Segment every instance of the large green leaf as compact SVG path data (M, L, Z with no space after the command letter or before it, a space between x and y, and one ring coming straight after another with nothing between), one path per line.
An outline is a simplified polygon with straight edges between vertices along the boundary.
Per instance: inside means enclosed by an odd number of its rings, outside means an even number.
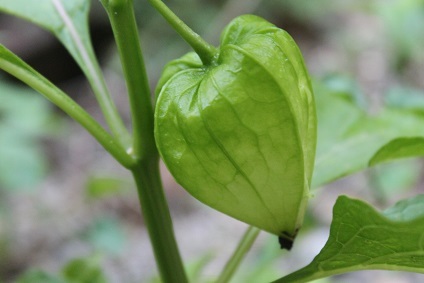
M368 167L372 158L372 165L391 159L423 155L411 143L411 138L424 138L424 115L416 109L406 108L400 105L388 105L375 115L368 114L358 103L353 90L347 89L336 89L326 84L315 84L318 121L318 141L313 184L316 187L342 177L359 171ZM388 146L388 150L394 150L394 146L398 147L396 152L379 151L384 146ZM403 148L408 142L410 150ZM380 157L373 157L378 151ZM403 144L398 143L401 138Z
M413 198L402 201L382 213L378 212L370 205L359 200L351 199L345 196L339 197L333 209L333 220L331 225L329 238L325 246L309 265L287 276L275 281L279 283L298 282L306 282L316 279L353 271L378 269L385 270L394 270L424 273L424 195L420 195Z
M24 19L36 24L52 32L62 42L78 63L84 69L88 68L84 62L92 51L88 28L88 14L91 1L87 0L74 0L70 1L62 0L40 0L36 1L18 0L0 0L0 11L8 13Z

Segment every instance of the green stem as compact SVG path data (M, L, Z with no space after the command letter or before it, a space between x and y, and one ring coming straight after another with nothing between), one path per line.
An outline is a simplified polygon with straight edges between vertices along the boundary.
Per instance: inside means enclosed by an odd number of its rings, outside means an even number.
M153 120L153 108L149 85L143 57L142 55L138 31L135 19L132 0L101 0L109 16L120 56L129 96L131 108L133 128L133 143L132 154L139 159L144 159L157 154L153 132L154 123Z
M134 142L132 155L136 158L137 164L131 170L137 186L139 198L144 220L149 234L159 271L163 282L169 282L184 283L188 282L175 238L170 214L161 183L158 163L159 159L154 137L154 121L152 101L144 61L142 55L134 13L132 0L101 0L109 16L120 56L129 94L133 122Z
M240 264L243 259L252 246L255 241L261 230L255 227L250 226L246 231L242 238L233 254L226 264L223 270L216 283L228 283Z
M96 121L83 109L67 95L59 89L53 84L10 51L0 44L0 68L17 78L40 93L61 109L85 128L111 155L126 168L132 167L136 161L132 157L128 155L116 139L103 129L101 125Z
M169 210L163 191L159 173L158 158L149 162L144 162L132 169L132 171L137 187L144 220L149 233L159 271L161 276L162 282L167 283L184 283L188 282L180 255L178 249L177 243L174 236L172 222Z
M103 75L92 47L91 42L82 40L81 35L76 29L62 2L58 0L53 0L52 2L63 22L70 34L76 50L77 56L76 60L80 66L88 80L91 86L107 123L113 135L121 144L126 149L130 146L131 138L126 128L112 99L103 77Z
M189 27L165 5L162 1L158 0L149 0L150 4L156 9L181 36L194 50L198 54L202 61L206 65L210 65L214 60L217 53L216 48L208 43L201 37L196 33Z
M112 133L120 142L125 148L129 148L131 144L132 138L123 122L119 113L112 99L103 77L101 69L97 62L95 58L94 52L89 52L89 61L85 62L93 67L88 71L91 73L85 72L85 74L92 88L106 121Z

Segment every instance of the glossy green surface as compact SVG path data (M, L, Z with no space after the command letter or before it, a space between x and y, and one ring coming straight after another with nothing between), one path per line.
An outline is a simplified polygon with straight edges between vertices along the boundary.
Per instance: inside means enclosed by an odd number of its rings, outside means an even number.
M316 141L316 115L311 85L300 51L291 37L284 31L257 16L246 15L237 18L230 23L222 34L220 47L212 64L204 67L196 54L191 53L168 64L157 88L158 97L155 116L155 137L161 156L174 177L189 193L202 202L235 218L277 235L294 236L301 225L306 204L313 169Z

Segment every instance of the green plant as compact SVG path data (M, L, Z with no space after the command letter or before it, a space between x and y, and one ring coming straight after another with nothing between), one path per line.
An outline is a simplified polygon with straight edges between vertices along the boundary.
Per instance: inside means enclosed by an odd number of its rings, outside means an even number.
M0 10L25 18L51 31L64 44L80 66L93 89L110 131L106 130L72 99L5 47L0 45L0 68L19 79L43 95L84 127L121 165L131 171L137 186L142 211L150 236L161 278L165 282L188 282L174 236L171 218L163 192L158 168L159 156L156 144L177 180L195 195L196 186L207 186L209 182L201 178L200 166L224 176L232 167L236 167L236 174L227 178L236 178L239 174L246 180L256 178L252 186L259 192L256 196L242 196L247 187L236 184L237 200L219 198L223 193L211 190L195 196L206 203L239 219L280 236L283 247L289 248L303 219L304 208L310 187L316 187L379 163L403 157L419 156L424 153L424 133L421 129L424 122L422 114L414 110L388 106L376 117L368 115L350 94L331 87L331 80L314 85L320 137L314 167L315 145L315 111L309 78L303 65L303 60L296 46L289 36L266 21L252 16L239 17L225 30L219 50L208 44L179 19L161 0L148 1L192 47L198 56L191 54L170 64L158 86L159 94L155 116L131 0L101 0L111 22L127 85L132 119L132 135L125 127L111 98L90 42L87 22L90 0L71 1L47 0L32 2L21 0L0 0ZM370 269L402 270L424 273L424 224L423 197L421 195L403 201L381 213L362 201L341 196L334 207L334 217L328 242L311 264L275 282L304 282L350 271ZM217 277L218 282L228 282L259 233L258 228L250 227L221 275ZM230 109L221 106L224 100L208 100L219 95L230 99L237 97L257 102L251 109L235 108L234 102L228 103L234 112L234 118L229 118ZM215 133L240 118L233 127L239 129L238 123L255 130L254 134L233 130L204 139L188 139L183 135L202 136L203 132ZM267 131L277 141L271 146L265 144L270 140L260 136L261 128L267 125L271 128L273 120L283 119L278 128ZM74 274L75 268L91 270L91 261L78 260L64 270L65 277ZM182 140L193 143L190 148L196 147L195 153L186 155L191 159L198 158L195 162L180 159ZM232 131L239 135L239 143L227 149L226 138ZM224 153L226 165L216 169L214 155ZM268 208L276 221L271 221L264 212L258 219L252 212L263 212L262 206ZM260 154L268 157L263 159L277 166L257 165ZM278 168L278 172L246 170L257 166L262 169ZM254 92L259 97L243 97L244 88ZM263 108L260 100L265 96L270 99L267 105L277 107ZM175 118L184 120L184 127L176 127ZM105 280L100 272L95 268L101 283ZM291 109L291 116L279 109ZM225 178L214 180L219 184L225 183ZM193 117L200 117L208 121L202 123ZM35 273L40 278L47 278L45 274ZM189 98L198 92L198 100ZM256 119L262 122L257 125L251 122ZM168 141L179 138L180 143ZM153 133L156 122L156 141ZM241 119L243 115L249 116L247 120Z

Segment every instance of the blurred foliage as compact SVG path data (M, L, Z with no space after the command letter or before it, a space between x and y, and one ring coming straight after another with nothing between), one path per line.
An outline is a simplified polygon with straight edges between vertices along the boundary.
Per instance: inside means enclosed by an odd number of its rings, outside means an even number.
M126 237L121 223L117 219L110 217L105 216L94 220L90 227L86 230L84 237L97 252L112 255L116 255L122 252L124 248L126 241Z
M372 1L373 5L373 11L380 16L384 24L385 29L388 38L387 42L392 50L393 55L391 63L398 68L402 68L408 61L417 59L422 60L424 59L422 48L424 45L424 0L380 0L378 1Z
M317 81L314 86L318 119L318 137L317 154L313 182L313 187L319 186L348 175L364 170L379 152L380 148L399 138L424 137L424 116L416 111L395 105L382 105L378 113L373 113L362 106L362 96L353 85L345 84L345 88L340 88L341 83L334 84L335 76L330 81L326 80ZM373 165L385 161L382 159L377 162L373 161Z
M378 192L378 198L388 199L386 198L396 196L396 199L405 194L405 192L409 191L418 185L419 179L423 169L420 163L415 160L411 160L410 159L379 165L375 169L371 169L372 174L371 175L373 188L370 188Z
M16 283L64 283L63 281L43 271L34 269L31 269L23 274L23 275L16 280Z
M83 257L74 259L68 262L63 268L61 274L57 276L53 275L41 270L37 269L31 269L26 272L19 277L15 282L18 283L107 283L107 281L100 265L101 263L101 258L97 255L93 255L91 256Z
M75 259L71 261L63 268L62 273L64 278L67 283L104 283L108 282L100 266L101 261L100 257L95 255L90 257L82 258Z
M424 115L424 90L417 89L409 87L397 85L389 89L388 90L384 98L385 104L391 107L397 107L402 109L406 109L415 111L420 112Z
M105 176L89 176L86 185L86 194L89 199L93 200L100 199L106 197L111 197L116 196L129 191L129 187L133 184L127 179L117 177Z
M42 180L48 171L48 166L46 154L40 143L41 138L52 137L60 122L51 105L42 97L34 91L24 87L19 87L4 81L0 81L0 185L0 190L9 189L13 190L20 189L32 189Z

